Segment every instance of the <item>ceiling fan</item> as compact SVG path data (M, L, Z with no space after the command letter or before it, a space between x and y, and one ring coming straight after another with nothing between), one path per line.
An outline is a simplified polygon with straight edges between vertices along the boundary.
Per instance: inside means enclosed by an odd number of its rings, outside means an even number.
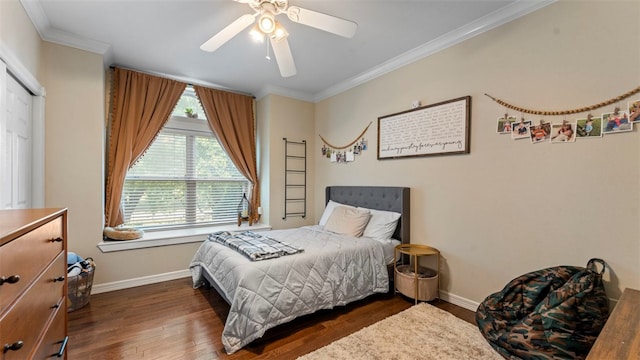
M248 4L255 12L251 14L245 14L238 18L200 46L203 51L213 52L252 24L258 19L257 23L251 31L251 35L257 39L268 37L282 77L288 77L296 75L296 68L287 38L289 34L275 18L278 14L285 13L291 21L312 27L348 38L353 37L358 25L354 22L322 13L294 6L289 6L288 0L233 0L242 3Z

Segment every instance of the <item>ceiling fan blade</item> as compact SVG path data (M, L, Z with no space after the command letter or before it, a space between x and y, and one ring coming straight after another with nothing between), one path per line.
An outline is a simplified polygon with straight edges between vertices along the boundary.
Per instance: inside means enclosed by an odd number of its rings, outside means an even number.
M274 39L270 37L270 42L282 77L290 77L296 75L296 68L287 38L286 37L279 40Z
M291 21L299 23L338 35L343 37L350 38L354 36L358 25L354 22L333 16L306 9L294 6L290 6L287 10L287 15Z
M245 14L227 26L207 41L200 46L200 49L205 51L212 52L216 50L247 27L254 23L256 14Z

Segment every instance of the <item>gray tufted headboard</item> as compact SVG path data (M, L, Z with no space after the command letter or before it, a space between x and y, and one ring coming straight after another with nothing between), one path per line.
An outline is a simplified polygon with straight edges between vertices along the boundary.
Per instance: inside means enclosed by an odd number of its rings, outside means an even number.
M406 187L359 186L328 186L326 189L326 203L331 200L344 204L380 210L397 212L401 214L399 222L393 237L405 244L410 243L410 188Z

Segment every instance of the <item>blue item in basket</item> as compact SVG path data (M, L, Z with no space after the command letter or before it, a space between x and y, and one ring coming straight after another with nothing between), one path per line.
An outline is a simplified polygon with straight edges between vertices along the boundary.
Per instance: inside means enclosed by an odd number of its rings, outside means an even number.
M67 266L72 265L77 263L83 261L83 258L80 256L72 252L68 252L67 257Z

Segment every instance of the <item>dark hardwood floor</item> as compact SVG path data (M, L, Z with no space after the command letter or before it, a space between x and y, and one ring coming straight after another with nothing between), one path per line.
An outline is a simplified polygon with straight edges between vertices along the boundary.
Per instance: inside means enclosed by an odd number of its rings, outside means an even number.
M68 359L81 359L294 359L385 318L413 306L413 300L397 295L381 294L341 307L305 316L267 331L266 335L231 355L226 355L220 338L229 307L214 289L192 289L190 278L186 278L157 284L93 295L88 305L69 314L69 334ZM475 323L473 312L437 299L432 304L470 322Z

